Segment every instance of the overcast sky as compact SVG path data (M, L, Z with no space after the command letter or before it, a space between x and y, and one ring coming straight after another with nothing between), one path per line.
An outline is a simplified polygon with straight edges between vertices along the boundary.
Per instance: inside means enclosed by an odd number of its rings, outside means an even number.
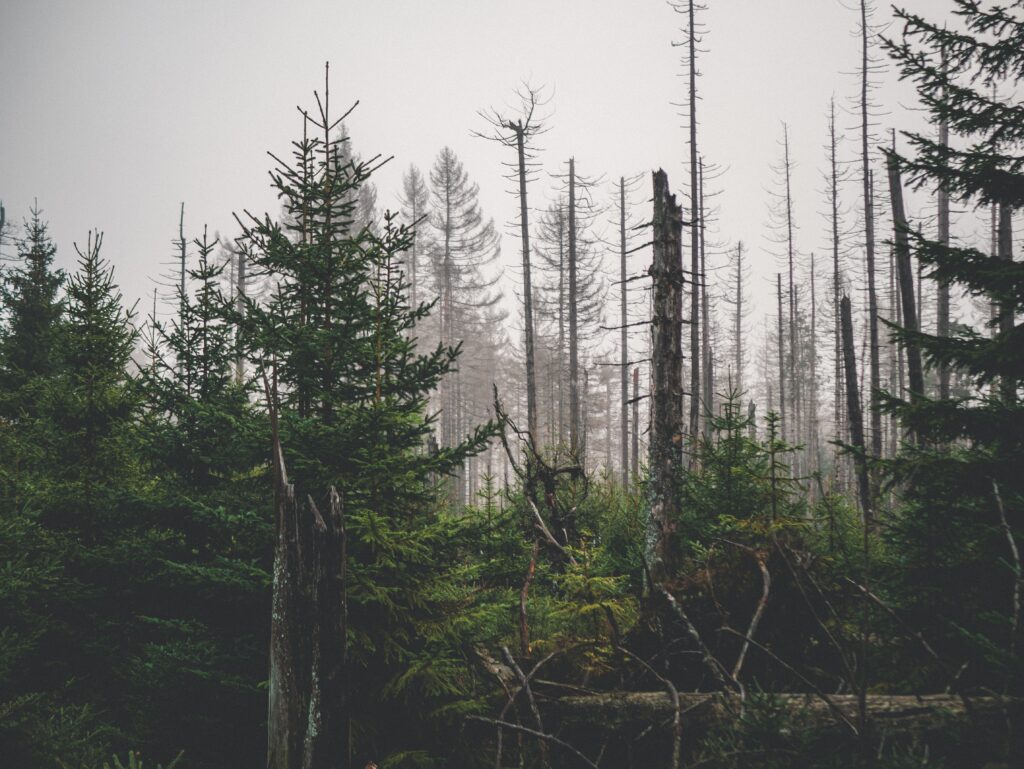
M180 202L185 201L188 237L199 235L203 225L234 235L233 210L278 211L268 185L266 151L285 152L302 130L295 105L311 106L329 59L333 103L362 102L348 122L356 151L396 156L376 179L381 207L395 206L401 171L412 162L427 170L441 146L451 145L479 185L485 215L494 217L500 229L515 213L502 174L507 151L470 135L484 126L476 111L509 102L514 87L525 78L555 87L551 130L541 141L549 170L573 154L580 172L610 178L644 172L644 196L649 196L650 169L664 167L675 190L685 190L686 134L673 103L686 98L677 49L671 47L683 19L663 0L329 0L318 2L253 0L1 0L0 9L0 199L18 223L36 198L50 223L62 267L74 263L73 241L83 242L91 227L105 231L104 249L128 298L148 295L172 247ZM770 166L780 155L781 121L789 123L796 170L794 189L801 252L825 248L821 175L830 96L847 109L856 87L858 12L837 0L707 0L700 84L701 151L728 170L719 182L720 240L747 242L761 294L775 268L765 236ZM913 91L890 74L876 96L887 112L881 125L920 126L921 117L910 112ZM904 0L903 6L937 17L947 14L951 0ZM856 116L843 111L838 122L849 138L843 151L850 158L856 150ZM543 178L531 190L531 204L542 205L551 185ZM516 262L518 239L504 235L504 259ZM888 4L879 3L878 22L892 16Z

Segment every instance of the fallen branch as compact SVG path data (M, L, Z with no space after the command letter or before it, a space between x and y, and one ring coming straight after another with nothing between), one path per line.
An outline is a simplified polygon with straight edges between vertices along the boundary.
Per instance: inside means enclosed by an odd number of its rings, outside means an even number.
M533 736L539 739L548 741L561 747L572 753L592 769L601 769L572 745L552 735L502 720L473 715L467 715L466 720L478 722L508 729Z

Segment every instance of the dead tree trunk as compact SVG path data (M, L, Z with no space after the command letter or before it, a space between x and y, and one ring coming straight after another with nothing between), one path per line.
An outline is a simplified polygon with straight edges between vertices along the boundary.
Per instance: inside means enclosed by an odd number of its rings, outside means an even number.
M681 467L682 451L682 388L681 376L682 354L682 294L684 282L681 250L682 211L669 191L667 175L660 170L654 173L653 258L651 273L654 282L653 291L652 419L649 451L650 461L650 511L648 523L648 549L653 578L659 581L673 572L677 556L676 523L679 510L674 481Z
M349 713L346 668L347 649L346 540L342 503L335 489L330 489L328 515L324 518L311 496L299 501L294 485L289 482L276 426L273 446L276 526L273 577L268 710L268 769L346 769L349 765Z
M941 247L948 248L950 244L950 199L948 191L940 184L938 191L938 205L937 218L938 240ZM950 287L948 282L943 281L938 284L937 305L936 334L940 337L948 337L950 330ZM941 361L938 365L938 396L940 400L950 399L950 370L947 363ZM949 126L948 119L944 118L939 123L939 144L945 148L949 146ZM945 69L945 56L943 56L943 69Z
M633 372L632 424L632 455L631 472L634 484L639 475L639 372L639 367L634 367Z
M621 294L620 311L621 318L620 341L620 363L621 403L620 413L621 463L621 481L623 489L627 489L629 484L629 437L628 414L628 347L627 326L628 322L627 303L628 292L627 271L626 221L625 182L624 177L620 177L619 191L620 203L620 285Z
M856 357L850 300L845 295L841 300L841 317L847 412L847 421L849 428L851 444L856 451L855 462L860 501L865 522L871 521L871 492L868 474L862 415L857 381Z
M696 37L694 0L689 0L688 11L689 97L690 200L692 225L691 234L691 276L692 282L690 316L691 329L690 338L690 399L689 434L696 437L699 431L701 393L700 348L700 284L706 277L700 274L699 254L700 234L703 224L698 215L698 152L697 143Z
M920 345L914 335L920 330L918 321L907 223L904 205L900 171L896 155L889 154L887 160L893 219L895 254L898 277L899 298L902 308L903 326L910 333L905 342L909 383L912 398L924 396L924 380Z
M1011 262L1013 258L1012 225L1012 209L1008 204L1000 203L998 207L997 257L1000 261ZM998 333L1007 340L1014 330L1014 305L1010 302L998 305ZM1016 386L1012 376L1003 377L1000 387L1000 396L1004 402L1009 403L1016 401Z
M846 436L843 401L843 366L841 316L840 309L842 279L840 261L840 242L837 147L834 98L830 104L829 126L830 136L830 162L829 191L833 273L832 278L832 292L834 319L834 391L833 414L835 439L845 440ZM842 461L837 458L834 478L841 483L844 476Z
M577 294L577 255L575 171L574 158L569 159L569 189L568 234L569 244L568 267L569 355L570 439L570 450L574 458L582 462L582 450L581 432L582 426L580 404L579 381Z
M872 434L871 438L872 456L877 458L881 455L882 441L881 414L879 401L880 377L877 295L875 281L875 256L872 175L870 167L869 141L870 127L868 94L869 82L869 32L866 0L861 0L860 8L861 14L862 69L860 102L861 114L861 159L862 171L866 268L868 288L868 308L870 391L869 397Z
M519 119L514 124L509 120L508 127L515 133L517 150L523 275L524 333L526 364L527 406L527 426L531 435L537 437L537 406L532 295L527 194L527 175L525 151L525 136L526 128Z
M708 295L708 272L706 264L704 176L703 157L699 161L698 220L700 224L700 250L701 324L701 351L703 371L703 430L707 432L709 423L714 414L714 374L711 349L712 342L710 334L711 330Z
M743 244L741 240L737 243L736 260L736 270L734 323L733 327L734 347L735 384L734 388L737 393L743 393L743 366L744 358L743 335Z
M778 331L778 352L779 374L779 418L780 435L785 442L786 436L786 402L785 381L786 377L785 354L785 339L782 297L782 277L780 272L777 276Z

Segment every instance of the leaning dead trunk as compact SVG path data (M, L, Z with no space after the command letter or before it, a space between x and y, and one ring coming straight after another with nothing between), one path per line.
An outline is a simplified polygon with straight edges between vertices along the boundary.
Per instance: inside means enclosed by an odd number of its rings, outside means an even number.
M895 252L903 326L911 335L905 340L911 398L924 396L924 387L922 361L919 343L914 335L919 331L908 231L900 172L896 155L888 154L887 161L893 217Z
M871 492L868 474L862 412L857 384L856 357L850 300L845 295L841 301L841 317L847 408L847 419L851 443L857 453L855 459L858 487L863 516L866 523L871 521Z
M653 258L651 273L653 280L652 410L650 447L650 514L648 524L648 546L653 577L657 580L672 573L677 552L675 527L679 512L674 480L681 467L682 419L682 306L683 276L681 243L682 211L669 191L667 175L661 170L654 173Z
M332 486L328 500L328 516L322 515L311 495L304 502L297 498L295 487L288 479L280 442L274 435L274 460L276 533L273 572L268 711L268 769L347 769L349 764L347 687L345 675L346 659L346 540L341 500Z

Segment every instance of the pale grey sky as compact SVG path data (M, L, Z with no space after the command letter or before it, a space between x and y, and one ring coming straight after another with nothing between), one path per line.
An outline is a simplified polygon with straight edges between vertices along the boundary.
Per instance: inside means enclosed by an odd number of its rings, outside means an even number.
M268 150L284 153L301 128L295 105L313 105L312 90L322 88L323 61L331 61L333 103L362 102L348 123L357 152L396 156L377 178L381 206L395 207L401 172L411 161L426 170L442 145L451 145L481 188L482 206L500 228L514 213L500 165L508 151L469 135L484 126L476 110L508 102L522 78L555 86L551 130L541 141L545 166L553 170L572 153L581 173L616 177L644 171L646 196L650 169L664 166L675 189L685 190L686 133L673 105L686 97L678 50L671 47L683 19L662 0L293 0L1 0L0 13L0 195L11 218L20 221L36 197L50 222L61 266L74 263L73 240L83 242L90 227L105 231L104 249L128 298L148 295L176 234L178 207L184 200L188 236L201 234L202 225L234 235L233 210L277 211L267 180ZM825 248L821 175L829 98L834 94L844 109L855 92L859 44L851 0L707 0L700 111L702 154L729 169L720 181L720 239L747 242L761 293L775 268L764 236L771 162L778 160L782 121L788 121L796 169L794 188L802 252ZM881 124L920 127L921 117L908 111L914 92L891 73L876 99L888 112ZM934 16L947 14L951 0L906 0L902 5ZM856 117L843 111L838 122L849 136L844 153L856 152ZM532 204L541 206L551 186L545 177L531 188ZM519 241L504 236L504 259L515 263ZM890 18L889 4L879 2L877 20Z

